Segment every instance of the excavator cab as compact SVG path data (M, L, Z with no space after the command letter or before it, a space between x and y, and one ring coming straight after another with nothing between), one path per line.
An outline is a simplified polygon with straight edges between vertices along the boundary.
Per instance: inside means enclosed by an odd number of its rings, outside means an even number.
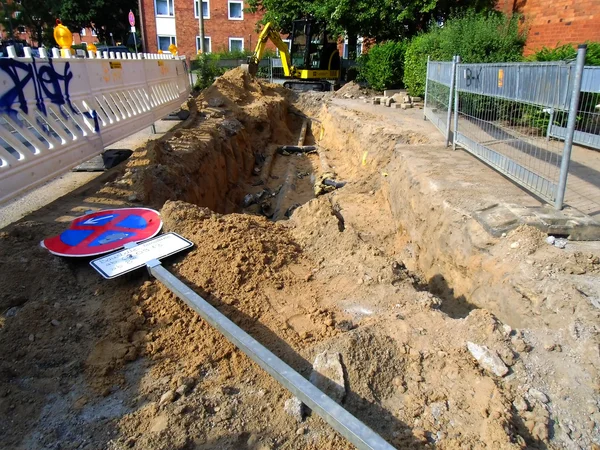
M293 72L292 77L302 81L285 81L284 86L297 90L313 90L322 91L331 89L331 83L325 80L337 80L339 76L340 64L340 58L336 39L329 36L324 25L311 19L294 20L290 37L291 43L290 56Z
M272 24L268 23L260 33L255 53L248 58L248 64L243 66L250 74L255 75L260 61L265 51L267 41L271 40L279 50L285 77L289 79L284 82L284 86L291 89L305 91L309 90L322 91L332 90L332 83L326 80L338 80L340 72L340 59L336 39L329 36L324 25L310 19L302 19L293 22L292 32L290 34L291 48L282 40L279 32L275 30Z

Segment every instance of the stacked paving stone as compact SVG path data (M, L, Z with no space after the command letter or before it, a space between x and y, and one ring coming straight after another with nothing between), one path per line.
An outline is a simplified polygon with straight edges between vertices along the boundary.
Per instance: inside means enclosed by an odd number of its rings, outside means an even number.
M375 105L379 105L393 108L406 110L415 107L422 109L424 105L422 97L410 97L405 90L385 90L383 96L379 96L369 99L365 99L365 102L370 102Z

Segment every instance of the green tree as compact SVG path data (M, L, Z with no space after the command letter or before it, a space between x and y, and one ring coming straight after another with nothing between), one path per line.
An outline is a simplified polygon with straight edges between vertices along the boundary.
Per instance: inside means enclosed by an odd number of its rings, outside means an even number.
M20 4L13 2L9 3L5 0L0 0L5 12L0 21L5 29L9 29L9 12L12 26L16 33L17 26L25 26L30 32L33 41L39 45L54 46L53 29L58 19L74 33L79 33L82 28L91 27L95 28L100 41L109 41L108 37L112 32L115 39L126 43L130 34L127 15L130 10L137 11L137 0L56 0L49 2L45 0L22 0Z
M404 67L404 82L411 95L422 96L424 92L428 54L432 60L450 61L454 55L459 55L463 62L470 63L502 62L521 61L526 35L519 27L519 17L515 15L509 17L497 11L490 11L483 13L477 13L473 10L469 10L448 20L443 27L434 26L428 32L417 35L410 42L406 51Z
M275 22L284 33L291 31L291 24L294 19L310 16L327 24L328 30L335 34L360 35L373 38L379 41L412 36L432 22L436 23L445 21L454 9L471 8L478 11L494 6L495 0L249 0L249 10L253 12L260 11L266 13L260 23Z

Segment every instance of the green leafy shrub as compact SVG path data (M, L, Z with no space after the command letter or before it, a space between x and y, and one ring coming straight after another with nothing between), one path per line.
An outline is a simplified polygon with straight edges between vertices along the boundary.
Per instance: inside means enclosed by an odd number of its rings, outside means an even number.
M398 87L402 86L403 73L406 44L404 41L388 41L371 47L368 53L359 57L357 62L360 79L368 82L371 87L376 90L383 90L387 88Z
M553 48L543 47L528 58L529 61L571 61L576 59L577 51L574 45L568 44ZM600 42L587 42L586 60L585 64L589 66L600 66Z
M411 95L418 96L424 95L427 58L428 54L432 60L441 60L450 61L454 55L459 55L463 62L471 63L486 62L506 62L522 60L522 53L525 41L525 34L519 30L518 16L514 15L510 18L500 12L494 11L479 13L470 10L450 19L441 27L436 24L428 32L418 35L411 40L406 50L404 69L404 83Z
M205 89L213 83L216 77L220 76L228 69L225 67L219 67L218 64L219 58L212 57L211 54L200 54L196 59L192 61L192 71L198 76L194 88L197 89Z

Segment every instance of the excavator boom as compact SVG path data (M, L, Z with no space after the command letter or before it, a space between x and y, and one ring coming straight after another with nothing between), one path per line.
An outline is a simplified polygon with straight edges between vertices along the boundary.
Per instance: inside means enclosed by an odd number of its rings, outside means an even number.
M305 91L309 90L324 91L331 90L332 85L327 79L337 79L339 75L339 54L336 41L328 42L324 28L318 28L323 25L308 19L294 21L294 27L290 36L292 40L292 52L294 52L294 66L290 50L272 23L267 23L258 36L258 41L254 53L248 57L248 62L241 67L254 77L258 71L258 65L264 55L269 39L278 48L285 77L284 87L296 90Z
M249 57L247 66L242 67L252 75L256 75L258 69L258 65L264 54L268 40L272 41L279 51L285 76L288 77L292 76L291 58L287 44L283 42L278 32L275 30L273 25L269 22L265 26L261 32L258 39L254 54Z

